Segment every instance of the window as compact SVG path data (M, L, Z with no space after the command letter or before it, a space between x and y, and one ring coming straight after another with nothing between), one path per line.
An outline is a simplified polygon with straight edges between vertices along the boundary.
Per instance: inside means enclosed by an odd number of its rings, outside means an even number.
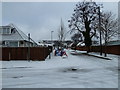
M2 45L2 41L0 41L0 45Z
M0 29L0 34L2 34L2 30L3 31L1 27Z
M10 29L8 28L3 28L3 34L10 34Z
M18 42L9 42L9 46L12 47L18 47Z

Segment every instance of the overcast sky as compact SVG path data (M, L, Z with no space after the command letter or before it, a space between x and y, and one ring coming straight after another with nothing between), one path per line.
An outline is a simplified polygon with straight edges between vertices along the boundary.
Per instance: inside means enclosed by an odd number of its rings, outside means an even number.
M7 24L12 23L14 24L26 34L31 33L31 37L36 41L42 40L42 39L46 40L50 40L51 38L51 31L55 31L53 33L53 39L58 39L57 32L58 34L58 28L60 27L60 23L61 19L62 18L64 25L67 31L69 30L68 25L68 21L72 15L73 11L74 7L75 9L75 4L78 2L3 2L2 5L2 24L5 25L9 25ZM103 3L104 7L104 10L108 11L112 11L113 13L117 14L118 10L118 7L117 2L105 2L107 3ZM68 40L71 37L67 37Z

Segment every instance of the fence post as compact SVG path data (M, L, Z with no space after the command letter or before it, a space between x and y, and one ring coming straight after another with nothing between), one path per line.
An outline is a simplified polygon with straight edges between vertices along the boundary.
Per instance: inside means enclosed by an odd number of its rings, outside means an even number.
M45 59L45 45L43 48L43 59Z
M11 58L11 55L10 50L8 54L9 54L9 62Z

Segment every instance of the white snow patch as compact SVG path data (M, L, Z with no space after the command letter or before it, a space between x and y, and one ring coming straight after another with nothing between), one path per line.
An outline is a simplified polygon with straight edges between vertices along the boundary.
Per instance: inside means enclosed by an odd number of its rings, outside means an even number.
M3 61L2 64L2 68L1 68L3 72L2 78L3 80L3 88L118 88L118 60L116 56L114 55L112 55L112 60L106 60L90 56L87 56L82 54L76 55L72 55L69 53L73 52L71 53L75 52L71 50L67 50L68 58L63 59L62 57L58 56L53 56L53 54L51 59L46 59L46 61L29 61L31 62L25 61Z

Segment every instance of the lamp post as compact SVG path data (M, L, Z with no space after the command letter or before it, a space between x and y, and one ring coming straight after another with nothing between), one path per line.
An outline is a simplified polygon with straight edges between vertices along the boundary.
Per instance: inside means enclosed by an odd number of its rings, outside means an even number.
M51 31L51 43L53 40L53 36L52 35L54 31Z
M100 55L102 55L102 43L101 30L101 21L100 17L101 19L100 14L100 5L98 8L99 12L98 10L99 14L98 12L99 16L99 25L100 37Z

